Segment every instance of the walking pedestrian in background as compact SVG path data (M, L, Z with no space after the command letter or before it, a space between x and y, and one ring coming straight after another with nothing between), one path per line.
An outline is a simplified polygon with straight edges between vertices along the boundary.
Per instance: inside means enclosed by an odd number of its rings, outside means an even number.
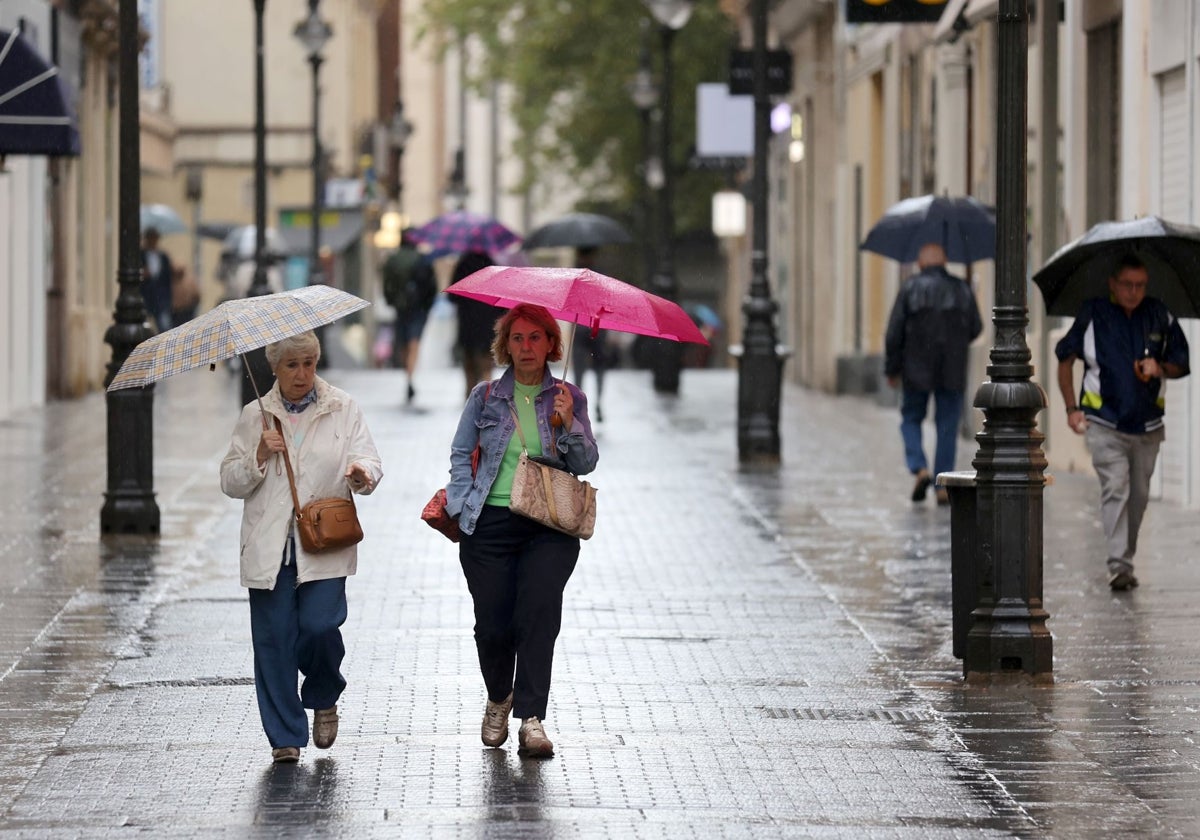
M541 457L580 476L594 470L599 456L583 393L573 385L555 380L547 363L562 359L563 347L559 324L545 308L522 303L507 312L496 325L492 347L496 364L508 367L497 381L477 384L468 397L452 442L446 510L458 520L461 532L460 561L474 604L474 635L487 697L480 735L485 746L500 747L509 737L509 714L521 720L518 751L523 756L549 758L555 749L545 731L554 647L561 625L563 591L579 557L580 540L510 511L510 492L522 446L518 422L530 457ZM479 446L478 470L472 470L472 452ZM556 431L553 414L562 422Z
M1093 298L1085 301L1069 331L1056 345L1059 388L1065 402L1069 427L1085 438L1101 487L1101 517L1106 539L1108 581L1111 589L1122 592L1138 585L1133 563L1140 526L1149 500L1149 487L1164 433L1163 380L1183 377L1189 374L1189 349L1183 330L1162 301L1146 295L1149 273L1142 261L1133 254L1123 256L1109 282L1109 298ZM1085 368L1079 393L1074 388L1074 361L1082 358Z
M292 492L282 456L292 459L302 505L313 499L371 493L382 477L381 461L360 408L349 395L315 375L321 347L312 331L266 346L266 356L277 380L262 400L262 409L284 429L264 428L264 417L256 401L244 407L220 468L222 490L227 496L244 500L241 533L241 584L248 587L256 690L261 720L276 762L296 762L310 737L306 709L313 709L312 739L316 747L327 750L336 740L339 722L337 702L347 683L339 670L345 651L340 628L347 616L346 577L356 572L357 545L309 555L295 533Z
M144 305L158 332L164 332L172 327L172 297L174 270L169 256L159 248L160 234L156 227L147 227L143 233L142 252L143 277L141 287Z
M410 235L410 229L404 229L400 246L383 264L383 288L386 301L395 311L393 346L393 359L403 364L407 379L406 402L411 403L415 397L414 378L421 337L437 294L437 285L432 266L427 258L418 251Z
M456 349L459 354L465 377L466 393L469 397L475 385L491 378L493 359L493 343L495 323L504 311L485 303L469 298L455 296L454 300L457 314L457 326ZM494 264L490 256L484 252L469 251L462 254L453 268L451 283L457 282L481 269Z
M583 388L585 374L590 370L594 373L596 384L593 401L597 422L603 422L603 417L601 401L604 375L608 368L610 355L606 330L599 330L593 335L591 328L585 325L576 325L573 329L572 355L575 383ZM597 249L593 247L581 247L576 250L575 266L579 268L594 269Z
M968 347L983 329L976 300L968 283L945 270L946 254L940 243L926 243L918 253L919 272L903 284L892 309L886 334L885 373L892 387L902 385L901 430L907 468L916 477L910 498L915 502L923 502L935 475L954 470L959 423L961 419L966 383ZM930 473L922 439L922 426L931 396L935 404L936 442L933 477ZM949 504L946 488L936 488L938 505Z

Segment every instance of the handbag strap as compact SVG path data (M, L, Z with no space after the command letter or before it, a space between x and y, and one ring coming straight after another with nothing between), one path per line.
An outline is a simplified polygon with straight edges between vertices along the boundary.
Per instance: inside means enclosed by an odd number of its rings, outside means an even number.
M294 506L295 517L300 518L301 512L293 469L288 456L285 439L285 449L281 454L285 465ZM283 431L281 423L278 417L273 417L277 431L283 436Z
M527 443L523 433L518 415L514 407L510 403L509 409L514 419L516 426L516 430L520 438L522 444L522 448L527 454L528 450ZM552 449L556 449L556 442L553 424L551 424L551 441Z

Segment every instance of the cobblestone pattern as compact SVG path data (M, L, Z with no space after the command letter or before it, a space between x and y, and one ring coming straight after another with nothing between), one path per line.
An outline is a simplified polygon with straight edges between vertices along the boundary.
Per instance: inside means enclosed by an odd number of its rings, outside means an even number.
M246 600L235 573L239 504L220 496L215 474L235 415L232 383L207 371L176 378L156 395L156 487L163 512L163 538L99 540L98 513L104 487L102 397L51 406L35 417L0 424L0 448L13 481L0 490L0 546L0 836L457 837L1093 837L1100 833L1195 837L1197 689L1193 570L1181 561L1198 532L1189 515L1161 504L1151 508L1139 591L1117 598L1105 588L1092 480L1061 475L1047 497L1047 601L1056 647L1057 682L1050 688L964 688L949 647L948 512L908 502L894 412L863 401L789 390L785 410L785 467L779 473L741 473L736 463L733 373L688 371L680 400L658 399L641 372L611 374L600 428L599 525L568 587L548 725L559 756L538 764L478 744L483 695L472 642L470 605L453 546L416 519L420 508L445 477L446 451L462 395L456 372L423 375L416 408L402 409L402 377L391 372L330 373L362 401L384 459L386 476L379 492L359 505L368 536L351 584L341 733L330 752L307 749L297 767L272 767L254 702Z

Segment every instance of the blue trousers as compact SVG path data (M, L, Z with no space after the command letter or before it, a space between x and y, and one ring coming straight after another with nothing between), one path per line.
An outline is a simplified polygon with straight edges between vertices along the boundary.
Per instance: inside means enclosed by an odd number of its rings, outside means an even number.
M308 746L309 724L306 709L324 709L334 706L347 684L339 669L346 650L339 629L348 616L344 577L296 584L295 560L281 567L274 590L250 589L249 594L256 691L262 725L272 748ZM297 693L298 675L304 677Z
M937 390L929 392L904 389L902 397L900 430L904 444L906 464L910 472L914 474L928 467L922 440L922 424L926 416L930 396L934 397L935 407L936 445L933 474L935 478L939 473L953 471L955 467L957 436L963 408L964 392L959 390Z
M474 604L474 633L482 676L490 699L498 703L513 693L513 716L520 719L532 716L546 719L555 642L561 626L563 592L576 564L581 541L510 512L509 508L484 505L472 535L464 535L460 543L460 561Z

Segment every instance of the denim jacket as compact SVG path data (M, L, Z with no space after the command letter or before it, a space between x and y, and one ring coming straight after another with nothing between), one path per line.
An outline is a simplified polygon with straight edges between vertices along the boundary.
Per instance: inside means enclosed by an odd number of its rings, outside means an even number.
M514 372L510 366L492 385L488 394L488 382L478 383L469 395L451 445L450 481L446 488L448 514L458 518L461 533L471 534L498 472L505 452L516 429L514 395ZM559 384L546 367L541 390L534 400L543 455L558 462L559 466L577 475L589 474L597 464L598 452L587 411L586 397L576 386L566 383L573 398L573 421L569 430L553 430L550 423L554 398ZM477 475L471 477L471 456L478 440L481 451ZM554 434L554 448L551 439L552 430Z

